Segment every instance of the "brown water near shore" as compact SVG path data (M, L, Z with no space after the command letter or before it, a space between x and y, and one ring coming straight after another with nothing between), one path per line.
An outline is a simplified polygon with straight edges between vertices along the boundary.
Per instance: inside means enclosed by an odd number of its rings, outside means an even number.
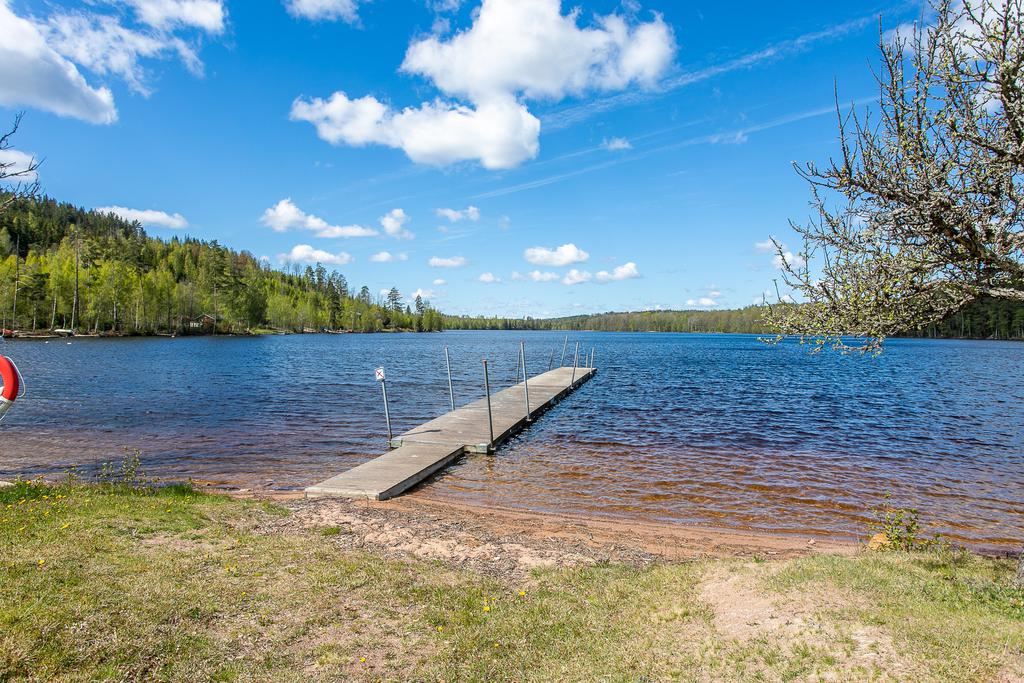
M615 522L854 540L866 537L875 507L888 504L919 509L923 528L979 550L1011 551L1024 544L1024 345L922 340L893 342L881 358L809 356L798 346L769 347L746 336L585 333L580 341L597 349L599 375L493 456L468 456L415 492L414 497L451 504ZM563 334L482 332L429 335L303 335L259 338L97 339L55 343L19 341L4 345L26 376L29 393L0 426L0 479L40 475L58 479L72 465L90 476L101 462L119 459L123 449L139 449L147 473L167 480L202 479L227 489L297 491L384 452L380 387L373 380L373 367L386 364L396 432L411 428L449 410L442 345L451 347L457 404L481 396L480 358L491 358L491 386L498 390L515 379L519 339L525 336L532 373L558 363Z

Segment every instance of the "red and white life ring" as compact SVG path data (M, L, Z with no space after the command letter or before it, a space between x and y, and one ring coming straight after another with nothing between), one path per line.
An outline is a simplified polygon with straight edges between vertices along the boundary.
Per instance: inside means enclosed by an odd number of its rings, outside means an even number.
M0 419L2 419L13 405L16 400L21 396L24 390L23 381L20 373L14 363L6 357L0 356L0 391Z

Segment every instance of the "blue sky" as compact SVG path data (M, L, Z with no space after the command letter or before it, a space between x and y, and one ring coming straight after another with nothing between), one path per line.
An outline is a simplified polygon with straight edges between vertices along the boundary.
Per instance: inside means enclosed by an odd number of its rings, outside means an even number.
M320 258L335 263L353 285L379 290L396 286L409 297L419 290L444 312L544 316L626 309L739 307L757 301L778 273L762 243L771 235L793 242L788 220L806 218L808 193L790 162L826 159L835 149L834 84L842 101L871 105L879 16L887 29L913 19L922 11L915 2L582 2L575 6L555 0L260 0L94 0L84 3L0 0L0 117L26 111L17 149L44 159L39 178L47 194L88 207L108 207L141 217L152 235L189 234L267 257L276 266Z

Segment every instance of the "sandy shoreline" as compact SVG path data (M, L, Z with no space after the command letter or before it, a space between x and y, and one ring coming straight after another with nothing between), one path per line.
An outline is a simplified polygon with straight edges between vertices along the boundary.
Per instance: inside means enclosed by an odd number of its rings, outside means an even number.
M391 557L409 556L472 569L492 575L527 575L533 568L587 565L610 561L641 565L659 561L678 561L715 557L781 559L814 553L855 554L861 545L851 541L780 534L722 530L663 523L633 522L468 505L412 494L384 502L304 498L301 493L285 494L252 491L231 493L232 496L272 501L289 509L293 514L275 520L267 531L318 529L342 545Z

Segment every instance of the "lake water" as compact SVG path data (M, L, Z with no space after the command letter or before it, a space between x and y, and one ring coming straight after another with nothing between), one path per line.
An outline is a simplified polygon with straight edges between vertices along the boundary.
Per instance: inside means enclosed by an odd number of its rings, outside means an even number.
M421 489L420 494L478 504L745 529L863 537L872 507L884 502L919 508L926 527L981 549L1008 549L1024 541L1024 343L894 340L881 357L811 355L795 343L767 347L752 336L600 333L576 333L569 338L595 350L599 375L494 456L469 456ZM7 342L0 349L19 363L30 391L0 425L0 477L58 475L74 464L88 472L99 461L119 459L123 448L139 449L148 474L169 478L193 478L230 486L297 490L384 452L385 432L380 388L373 378L374 366L386 365L396 434L448 410L443 345L450 346L457 404L483 396L481 358L490 358L495 389L514 383L519 339L526 339L531 375L558 364L565 333L448 332L440 334L320 335L237 338L90 339Z

